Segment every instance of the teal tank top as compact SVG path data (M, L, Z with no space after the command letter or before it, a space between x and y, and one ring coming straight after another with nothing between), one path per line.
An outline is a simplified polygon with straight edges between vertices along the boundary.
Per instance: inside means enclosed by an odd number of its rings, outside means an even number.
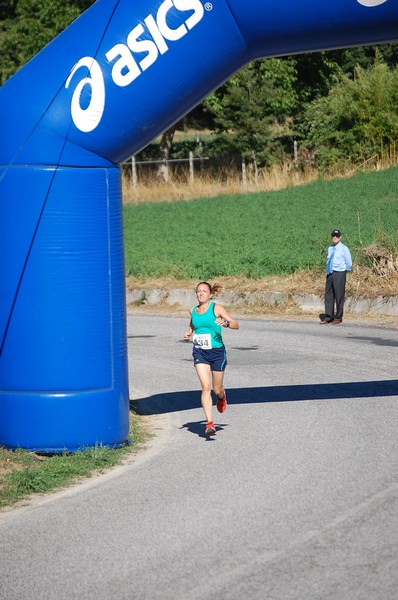
M192 325L194 330L194 333L198 335L203 334L210 334L211 336L212 348L219 348L223 346L222 331L222 327L215 322L216 318L214 310L215 301L211 301L206 312L202 314L198 314L196 311L197 306L194 307L191 314Z

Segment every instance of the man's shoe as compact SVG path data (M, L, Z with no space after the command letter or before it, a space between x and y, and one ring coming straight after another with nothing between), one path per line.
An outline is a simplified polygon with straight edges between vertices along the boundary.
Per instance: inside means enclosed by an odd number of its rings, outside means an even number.
M341 324L342 322L342 320L336 319L335 318L332 322L332 324Z
M206 423L205 431L205 435L210 436L214 435L216 434L216 430L213 422L211 421L210 421Z
M225 412L225 411L227 407L227 400L225 391L224 390L224 395L222 399L218 399L217 406L217 408L218 412L222 413Z
M321 325L328 324L331 322L327 320L321 320L320 323Z

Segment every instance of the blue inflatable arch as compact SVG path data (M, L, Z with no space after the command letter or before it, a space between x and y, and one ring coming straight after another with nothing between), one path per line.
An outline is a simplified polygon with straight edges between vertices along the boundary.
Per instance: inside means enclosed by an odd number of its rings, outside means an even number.
M199 103L205 96L250 61L257 58L392 41L398 39L398 0L99 0L3 86L0 95L0 444L9 448L21 447L43 452L72 451L95 444L118 445L128 440L129 404L126 340L125 289L120 163L147 145L150 141Z

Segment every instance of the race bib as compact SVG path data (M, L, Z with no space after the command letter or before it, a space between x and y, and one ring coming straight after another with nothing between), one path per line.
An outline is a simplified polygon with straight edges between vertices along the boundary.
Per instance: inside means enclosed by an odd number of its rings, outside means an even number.
M201 348L207 350L212 349L212 343L211 334L194 334L193 339L193 343L196 348Z

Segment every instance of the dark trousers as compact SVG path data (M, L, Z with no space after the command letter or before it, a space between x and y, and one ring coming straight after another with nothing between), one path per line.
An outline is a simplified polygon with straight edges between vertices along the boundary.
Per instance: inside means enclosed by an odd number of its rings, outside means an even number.
M328 320L334 320L332 319L342 320L345 296L346 276L346 271L342 272L333 271L331 274L327 275L325 290L325 319Z

